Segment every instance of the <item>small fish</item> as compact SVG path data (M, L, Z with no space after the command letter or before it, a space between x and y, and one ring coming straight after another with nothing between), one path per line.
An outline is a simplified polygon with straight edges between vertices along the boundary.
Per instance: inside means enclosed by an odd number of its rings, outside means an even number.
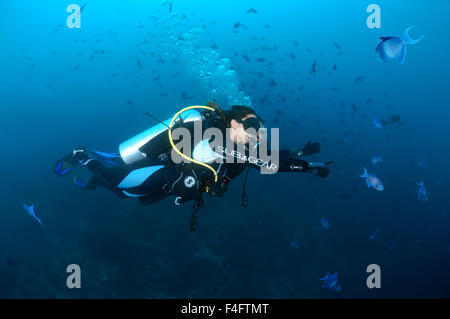
M375 129L381 129L383 126L379 118L378 117L374 117L373 119L372 117L372 124Z
M343 289L338 281L338 276L337 272L336 272L330 276L330 274L328 271L327 273L324 277L319 279L319 280L323 281L323 282L321 287L330 289L332 291L339 292Z
M383 163L384 161L383 162L383 157L381 156L376 156L376 155L372 157L371 160L371 161L373 165L377 165L379 163Z
M300 250L301 254L304 255L304 242L300 240L296 241L292 241L290 242L290 246L296 249Z
M428 202L430 198L430 194L424 185L424 181L423 180L420 182L416 182L416 183L419 187L419 189L417 191L417 196L418 200L424 202Z
M43 228L45 228L43 224L40 219L39 219L35 213L34 209L34 205L29 205L23 204L23 208L36 220L38 221Z
M365 77L363 76L357 76L355 79L355 83L357 84L362 83Z
M317 73L317 62L318 61L314 60L312 66L311 64L310 73L313 74L315 76Z
M326 230L330 229L330 225L328 220L324 217L323 216L320 220L320 221L324 230L325 228Z
M249 64L251 62L248 56L244 54L241 54L241 55Z
M368 174L365 168L364 167L364 171L363 175L360 175L361 178L365 178L366 184L369 189L371 187L378 191L384 191L384 186L382 182L379 178L377 178L375 174Z
M139 69L143 69L141 62L139 58L137 58L137 61L136 61L139 68Z
M428 169L428 162L426 160L420 159L419 160L417 165L425 169Z
M380 37L381 41L375 49L379 58L385 62L395 62L400 64L404 63L406 56L406 43L411 45L417 43L424 37L422 36L414 41L409 35L409 31L415 26L411 26L406 29L403 33L402 38L396 37Z
M257 9L256 11L253 7L251 8L247 10L246 9L246 13L253 13L258 14Z
M88 3L87 1L85 4L81 6L80 10L80 14L81 13Z
M400 115L394 114L395 115L391 115L386 121L387 123L392 124L399 123L400 121L400 117L401 119Z
M376 229L374 233L373 233L369 236L369 240L375 240L377 235L381 232L380 231L379 229Z

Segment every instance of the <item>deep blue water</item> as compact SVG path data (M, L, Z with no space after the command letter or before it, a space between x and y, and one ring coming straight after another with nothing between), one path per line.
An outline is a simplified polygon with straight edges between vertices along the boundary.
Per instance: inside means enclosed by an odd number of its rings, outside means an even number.
M417 297L450 298L450 210L448 196L450 189L448 124L450 119L449 78L449 1L376 0L381 9L381 29L369 29L366 24L368 1L267 1L172 1L172 12L164 1L89 1L81 13L81 29L69 29L66 24L68 1L3 1L0 27L1 161L0 228L0 298L121 297L158 298L207 297L338 298L369 297L406 298ZM248 188L249 207L241 207L242 176L235 180L224 198L206 198L197 233L189 233L190 203L177 208L171 198L147 207L132 199L122 200L104 189L90 192L78 190L69 179L56 178L52 173L53 162L79 144L114 153L121 142L156 123L141 113L148 112L164 120L182 107L205 103L214 98L224 108L237 101L250 102L269 127L280 127L282 145L295 149L312 140L322 143L322 152L311 159L336 161L327 179L290 173L262 176L255 171L249 175ZM412 24L411 37L425 36L418 44L408 46L404 65L377 61L375 50L381 36L399 36ZM66 288L66 266L75 263L82 269L82 289ZM381 266L381 288L371 290L366 287L366 266L374 263ZM321 287L320 276L338 271L342 292L333 292ZM360 176L365 168L385 182L383 193L367 187ZM42 229L23 209L22 203L33 204L46 229ZM428 202L419 201L416 193L420 179L431 194ZM378 129L372 124L373 118L388 121ZM322 216L331 222L328 231L320 225ZM383 163L371 164L372 156L383 156ZM292 243L303 242L303 250L295 248ZM391 115L400 122L389 123ZM368 239L378 229L375 240Z

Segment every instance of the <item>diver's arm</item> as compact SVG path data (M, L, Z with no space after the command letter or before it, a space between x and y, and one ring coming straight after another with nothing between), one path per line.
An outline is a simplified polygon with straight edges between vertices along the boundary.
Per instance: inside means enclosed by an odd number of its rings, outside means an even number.
M311 141L309 141L303 148L296 151L292 151L291 154L291 156L298 156L298 157L311 155L317 153L319 153L321 149L320 143L314 142L316 143L311 143Z

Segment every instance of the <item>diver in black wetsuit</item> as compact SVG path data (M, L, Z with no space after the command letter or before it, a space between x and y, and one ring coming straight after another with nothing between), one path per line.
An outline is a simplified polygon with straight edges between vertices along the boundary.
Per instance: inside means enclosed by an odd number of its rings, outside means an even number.
M208 102L209 110L201 112L194 109L185 110L175 119L173 128L168 128L170 120L162 122L126 141L119 146L119 153L107 153L90 150L84 147L77 147L69 154L55 164L54 172L61 177L70 174L77 164L87 167L92 176L87 182L75 176L74 181L79 188L94 189L98 186L105 187L121 197L136 197L143 203L154 203L170 195L176 195L175 201L177 205L193 199L200 205L201 194L205 192L213 196L222 196L227 189L229 182L244 171L248 167L270 170L274 168L281 172L309 172L325 178L329 173L328 163L308 163L302 157L320 152L320 144L308 142L300 151L280 150L278 164L259 159L259 130L262 126L262 121L251 107L236 105L227 111L222 111L214 102ZM174 131L179 128L189 131L195 138L195 125L201 123L202 135L207 129L215 128L223 132L223 144L228 147L212 147L214 138L191 139L192 150L186 156L189 160L180 163L174 160L174 147L171 143L168 130ZM251 157L249 153L250 144L256 151L256 157ZM240 146L244 151L236 152L236 146ZM236 158L240 158L242 162L237 162Z

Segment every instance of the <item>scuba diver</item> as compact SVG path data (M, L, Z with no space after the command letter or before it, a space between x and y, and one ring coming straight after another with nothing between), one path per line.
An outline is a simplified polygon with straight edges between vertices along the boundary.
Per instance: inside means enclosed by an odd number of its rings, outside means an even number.
M279 150L277 164L260 158L260 150L262 138L260 129L264 129L262 120L250 106L234 105L228 110L223 110L213 102L208 102L206 106L193 106L182 109L170 119L162 122L145 112L159 123L119 145L119 153L107 153L89 149L81 145L55 163L54 173L59 176L67 176L78 166L87 168L92 176L87 180L75 176L74 181L77 187L88 190L93 190L100 186L108 189L122 198L133 197L145 204L154 203L170 195L175 196L175 204L178 205L194 199L194 210L191 220L191 232L197 229L197 213L203 204L202 193L214 196L223 196L232 180L246 170L242 198L242 206L247 206L245 187L249 167L282 172L308 172L323 178L329 175L328 165L334 162L306 162L303 157L320 152L320 144L309 142L299 151ZM223 134L222 139L215 136L203 139L205 131L212 128ZM174 135L178 128L191 133L191 139ZM193 147L183 147L183 153L178 148L181 142L186 142ZM201 127L201 133L196 135L195 129Z

